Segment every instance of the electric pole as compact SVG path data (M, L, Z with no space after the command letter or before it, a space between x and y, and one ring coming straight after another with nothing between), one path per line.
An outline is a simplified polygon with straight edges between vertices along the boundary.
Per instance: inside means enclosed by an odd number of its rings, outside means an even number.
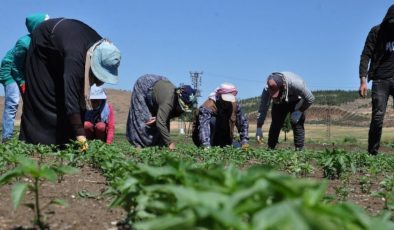
M202 72L191 72L190 70L191 81L192 79L192 85L193 87L196 91L196 97L201 97L201 91L200 87L201 87L202 76L200 76L204 73Z

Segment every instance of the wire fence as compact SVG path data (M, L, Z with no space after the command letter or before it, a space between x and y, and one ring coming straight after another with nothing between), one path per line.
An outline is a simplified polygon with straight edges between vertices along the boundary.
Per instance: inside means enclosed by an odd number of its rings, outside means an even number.
M371 121L372 105L370 97L363 99L356 97L347 101L343 99L338 100L338 95L318 95L314 104L305 112L306 118L305 124L306 136L307 141L322 143L342 142L355 144L359 143L366 144L368 137L369 126ZM394 143L394 108L393 99L389 98L384 119L382 141L386 143ZM241 106L246 108L248 118L250 125L250 130L252 137L256 127L257 113L259 101L259 97L245 101L241 101ZM263 126L264 135L267 136L271 121L271 112L269 111ZM286 136L292 138L291 132ZM284 136L284 132L280 135Z

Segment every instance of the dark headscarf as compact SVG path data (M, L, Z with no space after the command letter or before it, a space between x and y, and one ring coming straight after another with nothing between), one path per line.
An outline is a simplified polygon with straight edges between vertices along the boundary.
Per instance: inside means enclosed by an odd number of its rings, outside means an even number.
M184 85L176 89L176 91L178 95L178 101L183 111L188 112L189 112L191 107L193 106L196 101L196 97L195 96L196 90L194 89L189 85Z

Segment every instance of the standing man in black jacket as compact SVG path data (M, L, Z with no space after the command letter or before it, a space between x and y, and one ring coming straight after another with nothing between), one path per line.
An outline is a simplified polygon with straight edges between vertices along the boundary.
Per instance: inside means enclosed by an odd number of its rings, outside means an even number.
M359 70L360 84L359 92L360 96L365 97L367 92L367 86L366 79L373 81L372 88L372 115L369 132L368 143L368 152L373 155L377 155L379 150L384 117L387 105L388 98L390 95L394 97L394 4L388 10L381 24L373 27L370 31L366 40L364 48L361 55L360 66Z

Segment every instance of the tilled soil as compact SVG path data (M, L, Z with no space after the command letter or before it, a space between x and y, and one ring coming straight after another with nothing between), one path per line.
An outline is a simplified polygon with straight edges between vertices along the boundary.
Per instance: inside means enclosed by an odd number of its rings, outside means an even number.
M97 230L104 229L117 229L116 224L121 221L124 216L124 212L120 209L109 209L108 206L110 202L106 197L102 196L102 192L106 189L105 178L96 170L88 167L80 168L80 173L73 175L66 175L61 183L42 182L40 196L40 206L43 206L51 200L56 198L63 199L69 205L66 207L52 205L43 210L44 221L48 224L50 229L93 229ZM0 229L31 229L33 226L32 222L34 215L33 211L22 204L33 203L33 194L28 194L16 210L12 209L11 194L12 185L6 185L0 188Z

